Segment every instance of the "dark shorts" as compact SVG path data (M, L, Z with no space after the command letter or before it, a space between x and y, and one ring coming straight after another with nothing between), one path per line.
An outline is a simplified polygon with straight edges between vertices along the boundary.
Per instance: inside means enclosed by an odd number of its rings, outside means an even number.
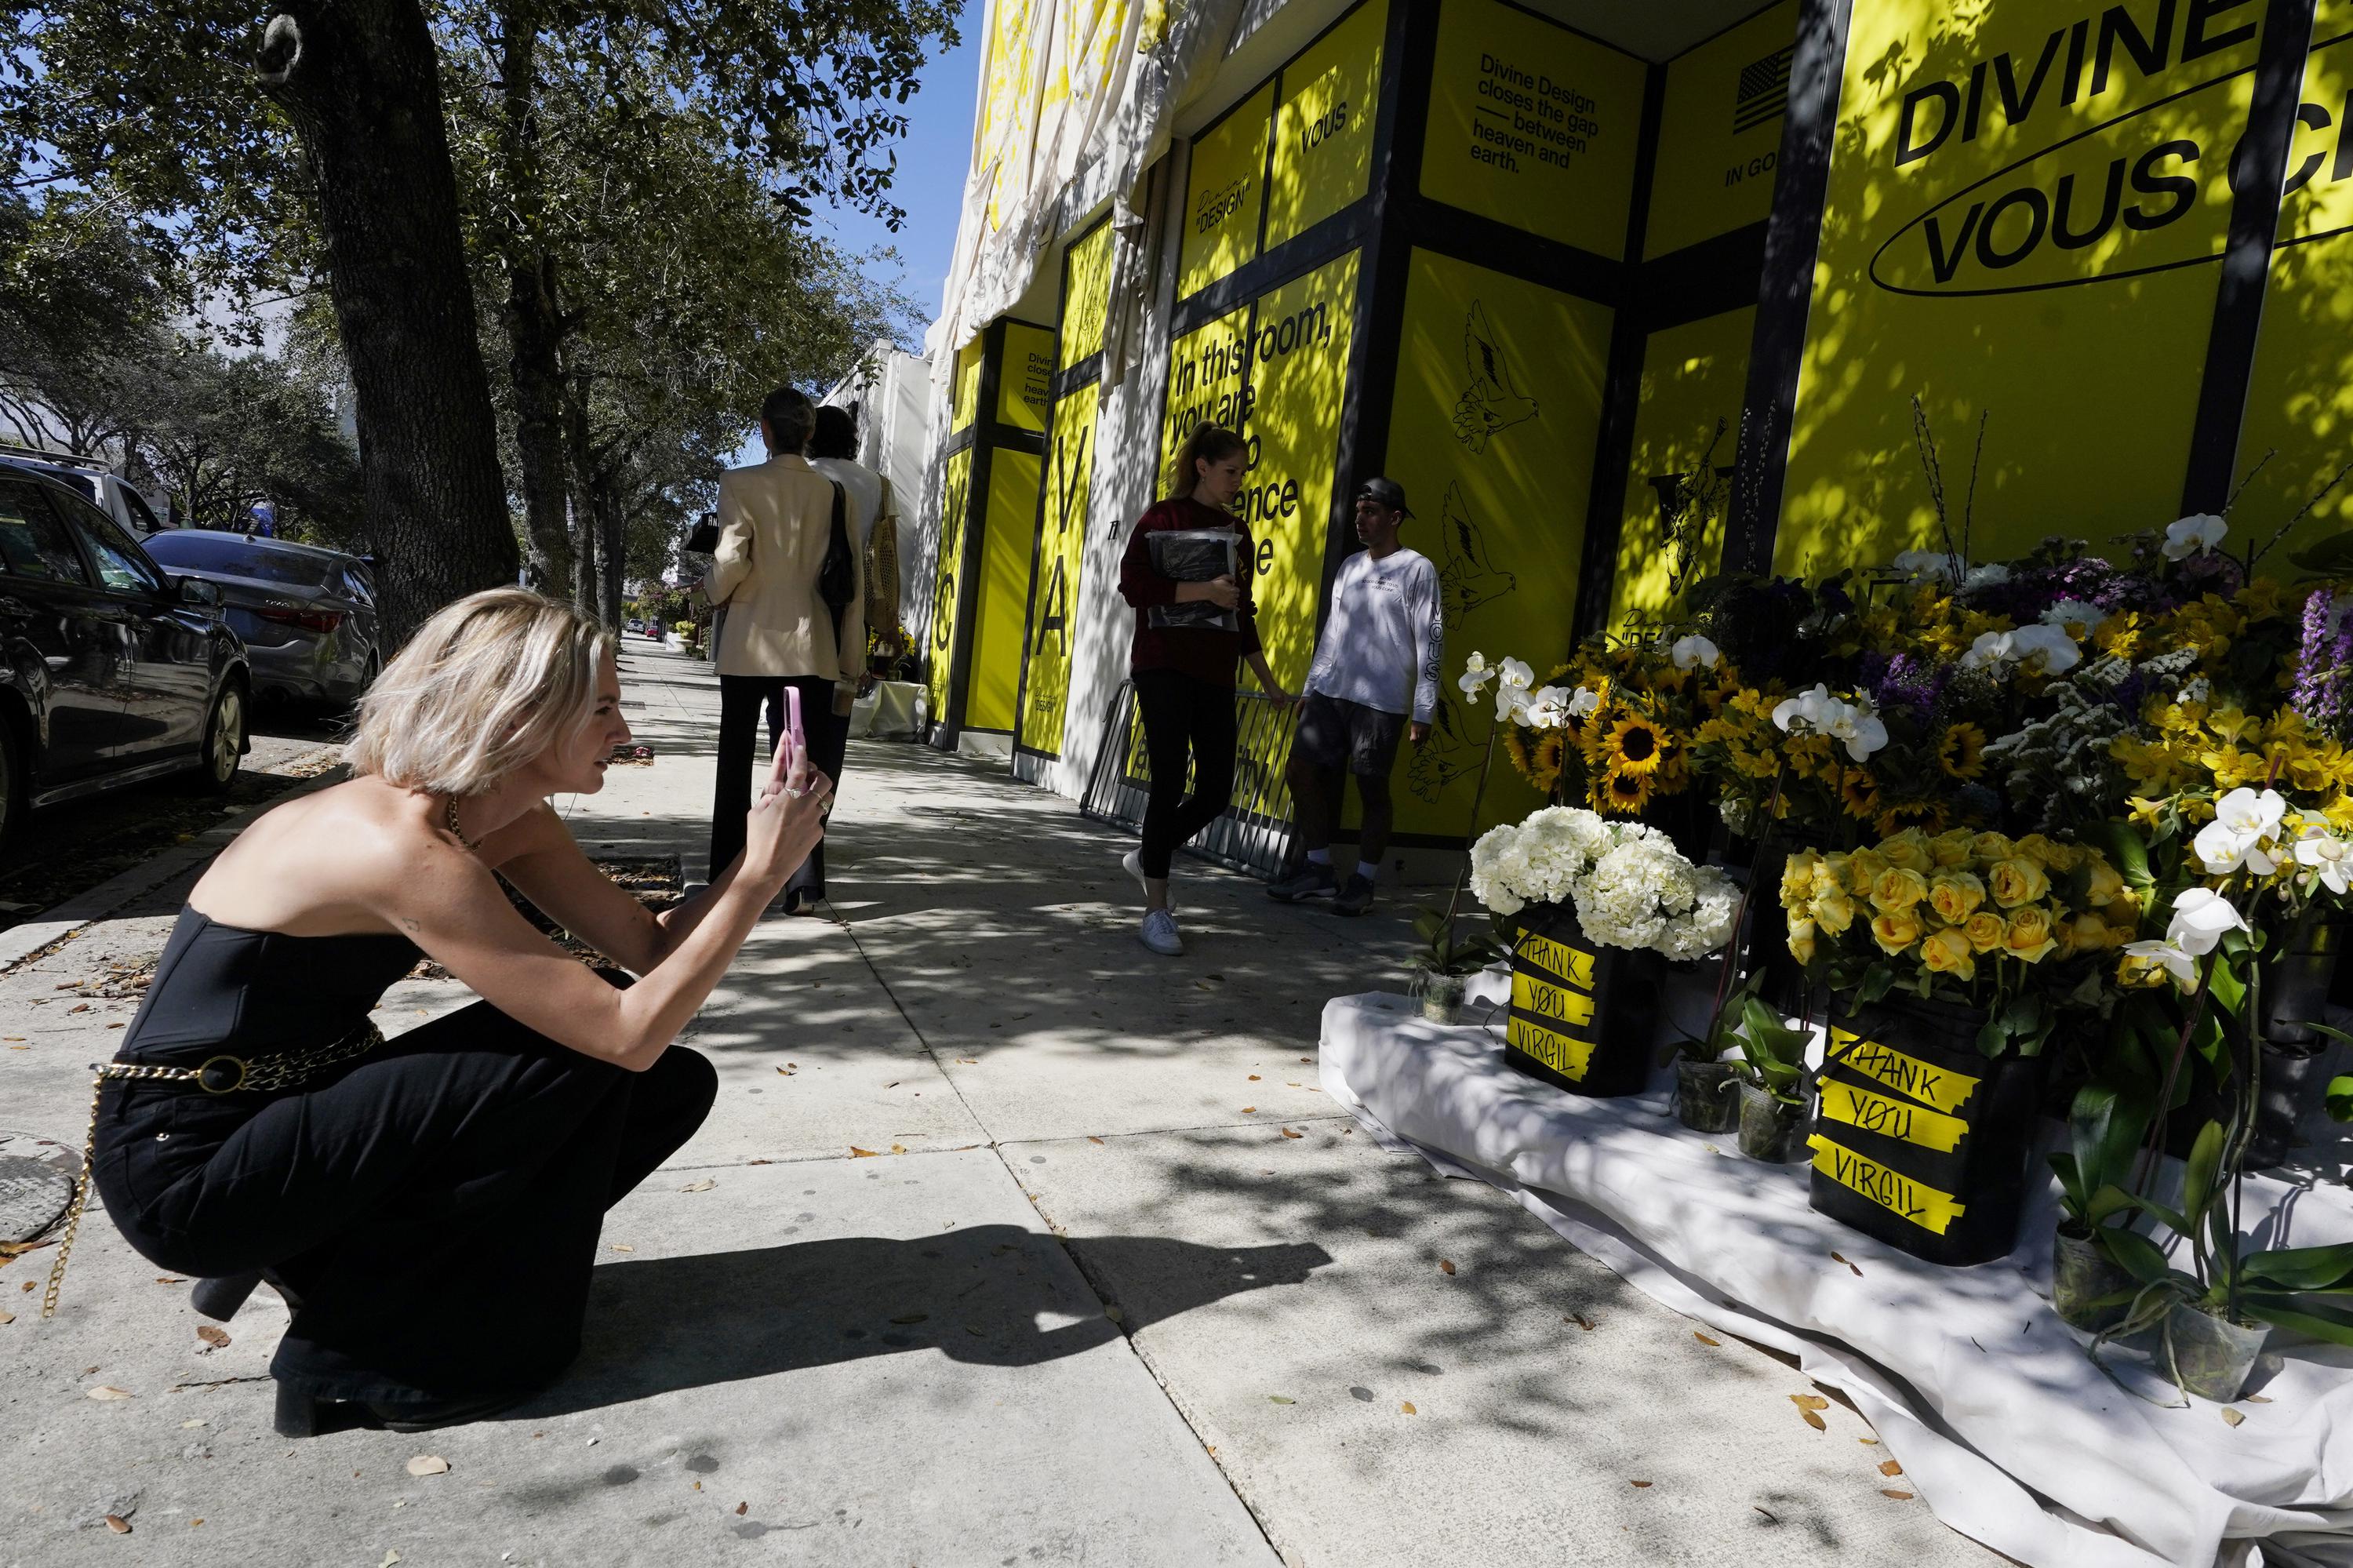
M1311 691L1302 702L1293 754L1325 770L1345 768L1356 776L1385 778L1390 773L1406 721L1405 716Z

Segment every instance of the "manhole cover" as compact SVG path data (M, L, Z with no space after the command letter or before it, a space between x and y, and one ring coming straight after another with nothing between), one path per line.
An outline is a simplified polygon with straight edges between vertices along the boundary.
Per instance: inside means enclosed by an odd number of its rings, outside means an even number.
M75 1180L38 1160L0 1155L0 1243L19 1244L35 1240L61 1220L73 1199Z

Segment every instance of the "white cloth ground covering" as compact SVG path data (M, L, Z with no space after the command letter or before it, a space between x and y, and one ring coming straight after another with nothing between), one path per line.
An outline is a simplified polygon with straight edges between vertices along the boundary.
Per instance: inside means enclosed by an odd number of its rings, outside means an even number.
M1949 1526L2034 1568L2353 1564L2353 1352L2274 1335L2254 1376L2235 1428L2209 1403L2163 1409L2177 1394L2126 1351L2109 1358L2144 1398L2105 1376L2047 1303L2049 1237L2056 1217L2055 1184L2025 1220L2022 1246L2008 1259L1964 1270L1932 1266L1881 1245L1809 1208L1805 1164L1767 1165L1740 1157L1733 1137L1695 1134L1675 1122L1663 1078L1645 1096L1606 1101L1573 1096L1511 1069L1501 1056L1501 1023L1448 1028L1425 1022L1409 998L1374 994L1332 1000L1322 1016L1321 1084L1388 1147L1417 1149L1445 1172L1487 1180L1661 1302L1735 1334L1797 1356L1808 1375L1844 1392L1873 1425L1912 1486ZM2333 1183L2296 1187L2260 1179L2248 1182L2246 1220L2264 1244L2302 1245L2353 1240L2353 1194Z

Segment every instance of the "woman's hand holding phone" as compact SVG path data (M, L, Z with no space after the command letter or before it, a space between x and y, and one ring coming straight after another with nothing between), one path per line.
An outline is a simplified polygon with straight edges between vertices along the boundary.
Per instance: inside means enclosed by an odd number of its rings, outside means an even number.
M824 820L828 809L833 782L810 764L796 689L787 686L789 723L777 748L767 778L748 813L744 873L781 886L805 861L824 834Z

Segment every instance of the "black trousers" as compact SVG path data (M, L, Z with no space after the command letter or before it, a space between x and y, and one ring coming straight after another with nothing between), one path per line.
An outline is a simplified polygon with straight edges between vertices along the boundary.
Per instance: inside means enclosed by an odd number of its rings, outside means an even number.
M1237 753L1236 692L1173 670L1134 671L1133 679L1144 730L1151 783L1142 824L1140 858L1146 876L1165 879L1175 850L1222 813L1230 802ZM1188 761L1193 788L1187 793Z
M298 1303L271 1367L275 1376L319 1396L401 1402L519 1391L548 1383L577 1354L602 1214L688 1140L715 1097L716 1075L705 1057L675 1045L639 1075L560 1046L480 1002L407 1033L347 1069L276 1097L209 1096L189 1086L134 1082L108 1087L102 1097L95 1182L110 1217L141 1255L174 1273L210 1277L266 1267Z
M786 727L784 691L787 685L799 689L804 732L814 766L832 780L839 799L849 724L849 716L832 713L834 682L821 677L721 676L721 715L709 865L712 881L741 853L745 842L745 816L752 803L754 742L765 708L769 743L761 758L772 761ZM786 892L809 901L826 895L823 841L786 883Z

